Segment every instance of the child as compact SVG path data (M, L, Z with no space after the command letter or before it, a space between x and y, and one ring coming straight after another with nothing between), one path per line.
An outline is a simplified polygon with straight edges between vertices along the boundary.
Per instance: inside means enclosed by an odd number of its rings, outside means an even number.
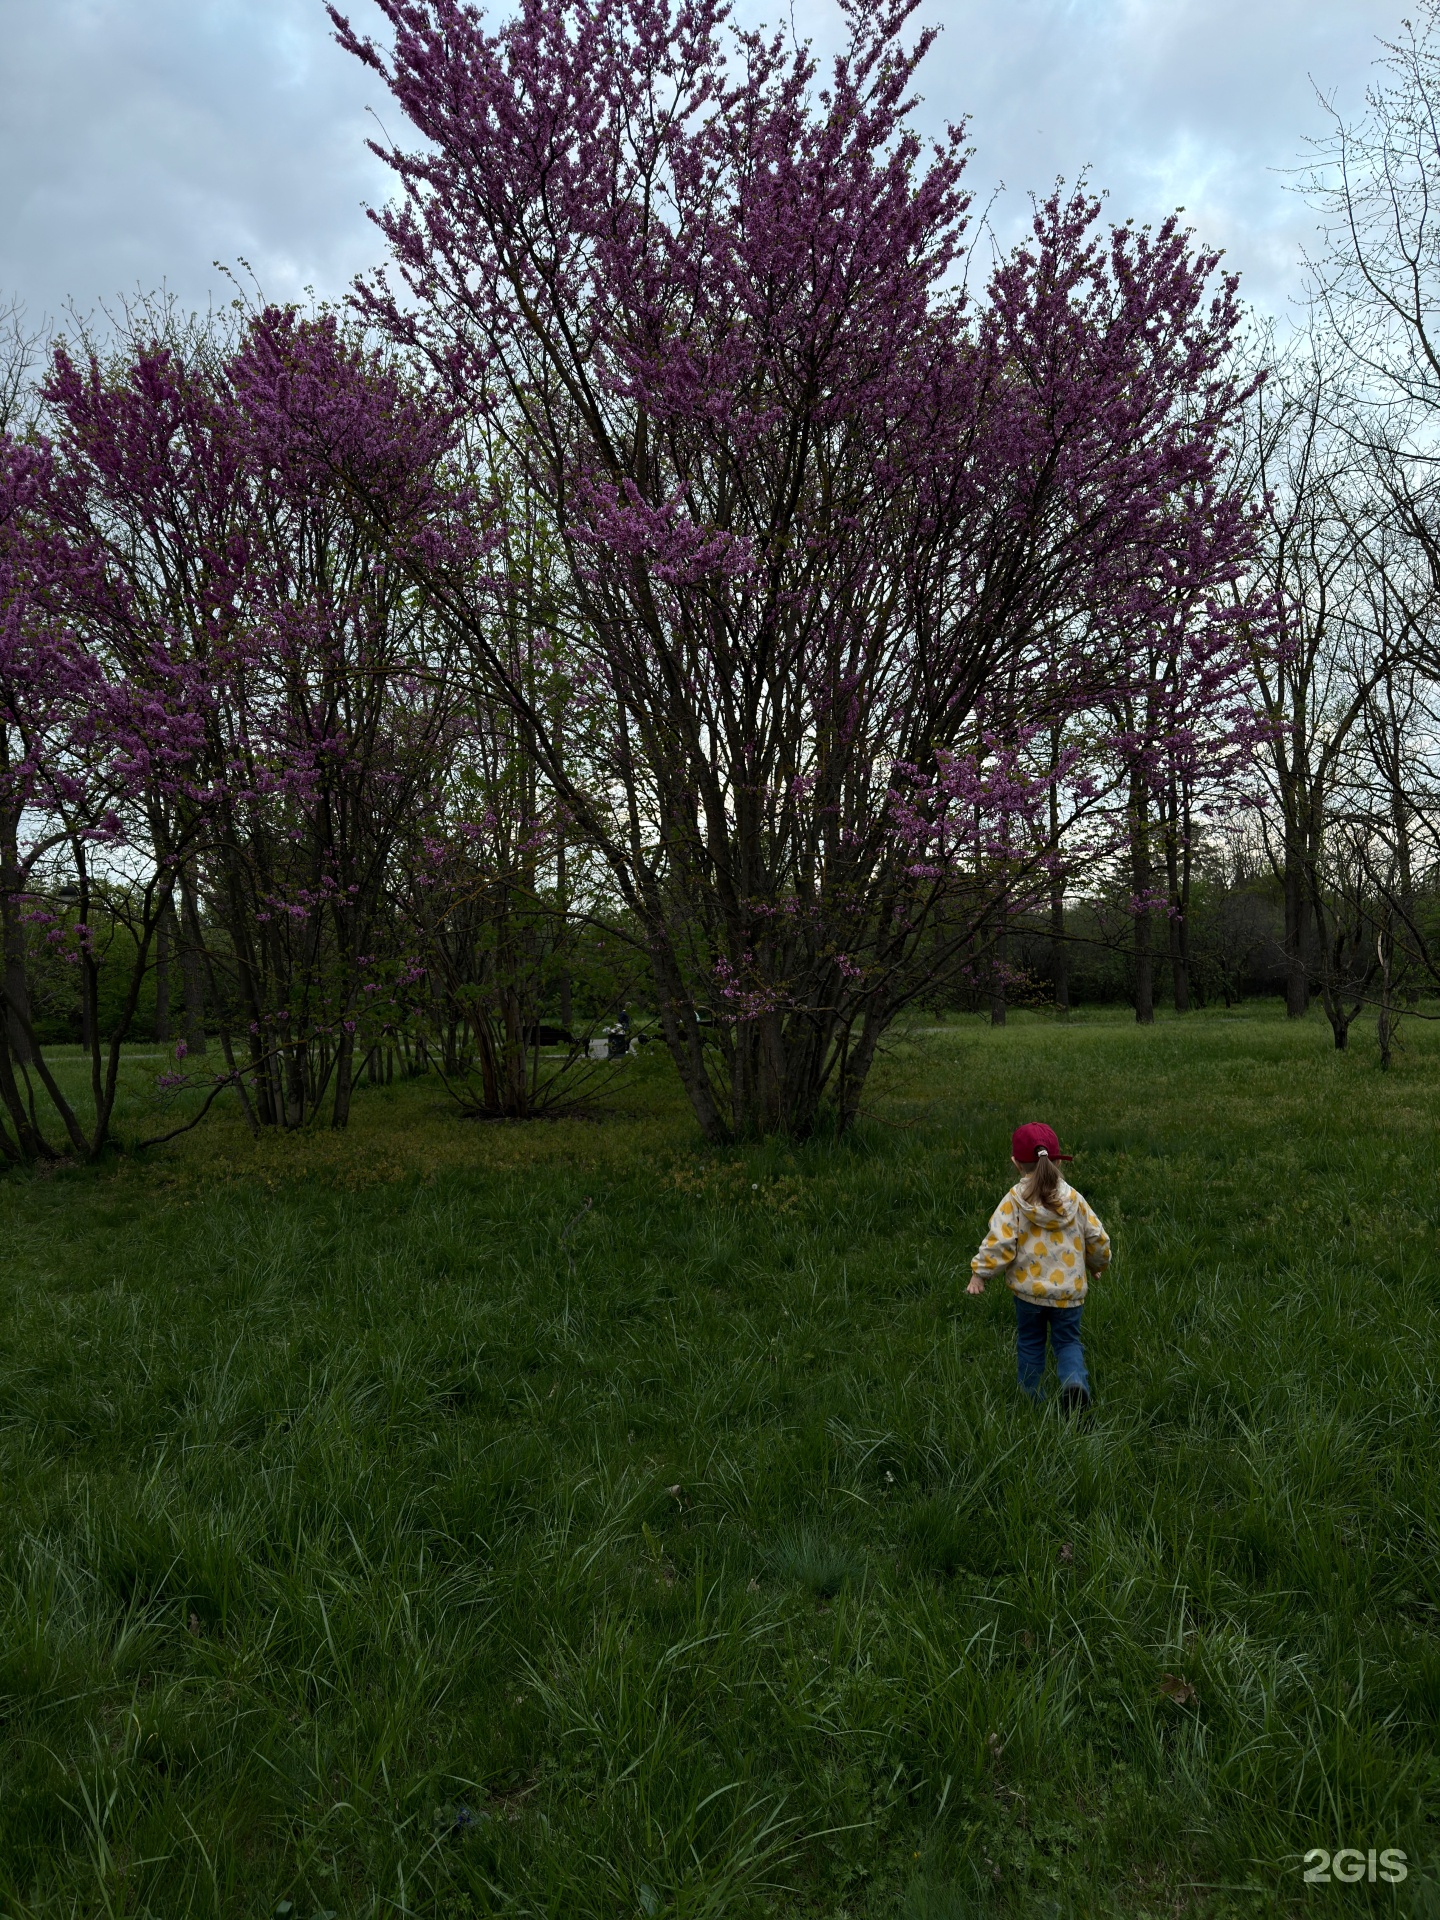
M1012 1162L1024 1176L1005 1196L992 1216L987 1236L973 1260L968 1293L983 1293L986 1274L1005 1272L1016 1303L1018 1375L1022 1388L1033 1401L1040 1401L1048 1327L1061 1385L1060 1404L1067 1414L1089 1407L1089 1385L1080 1337L1081 1312L1087 1289L1087 1272L1102 1273L1111 1261L1108 1234L1084 1198L1062 1179L1057 1162L1073 1158L1060 1152L1058 1138L1049 1126L1034 1122L1017 1128L1012 1137Z

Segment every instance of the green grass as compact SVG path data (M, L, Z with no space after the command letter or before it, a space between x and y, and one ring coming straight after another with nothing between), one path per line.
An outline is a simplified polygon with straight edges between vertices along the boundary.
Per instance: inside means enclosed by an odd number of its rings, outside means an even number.
M1437 1276L1440 1037L1417 1027L1392 1074L1263 1008L1136 1030L1117 1016L918 1033L881 1064L863 1125L843 1143L704 1152L661 1060L627 1065L626 1096L604 1120L489 1128L449 1117L432 1083L363 1092L351 1134L252 1144L232 1116L146 1158L1 1182L0 1913L33 1916L323 1915L880 1916L1432 1913L1440 1694L1440 1293ZM1018 1402L1008 1295L964 1296L969 1257L1007 1180L1009 1128L1035 1116L1057 1125L1118 1250L1085 1315L1097 1414L1084 1431ZM1304 1887L1300 1856L1310 1847L1405 1848L1405 1885ZM121 1130L145 1123L141 1062Z

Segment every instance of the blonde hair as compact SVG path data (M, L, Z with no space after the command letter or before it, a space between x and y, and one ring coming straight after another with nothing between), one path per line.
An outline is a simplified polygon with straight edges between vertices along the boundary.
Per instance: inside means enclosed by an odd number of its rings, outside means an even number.
M1028 1203L1037 1203L1052 1208L1061 1185L1060 1169L1042 1147L1034 1164L1026 1167L1021 1185L1022 1198Z

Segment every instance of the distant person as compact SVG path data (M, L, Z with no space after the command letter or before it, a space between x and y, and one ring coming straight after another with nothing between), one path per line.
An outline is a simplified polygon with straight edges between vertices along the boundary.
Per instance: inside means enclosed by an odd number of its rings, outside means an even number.
M1012 1137L1012 1163L1023 1176L1007 1193L991 1217L987 1236L973 1259L969 1294L983 1293L987 1274L1005 1273L1016 1303L1018 1378L1031 1401L1041 1401L1048 1330L1060 1382L1060 1405L1067 1414L1084 1411L1090 1404L1089 1381L1082 1348L1080 1324L1088 1273L1103 1273L1111 1259L1109 1235L1082 1195L1062 1178L1058 1163L1073 1158L1061 1153L1055 1131L1040 1122L1017 1127Z

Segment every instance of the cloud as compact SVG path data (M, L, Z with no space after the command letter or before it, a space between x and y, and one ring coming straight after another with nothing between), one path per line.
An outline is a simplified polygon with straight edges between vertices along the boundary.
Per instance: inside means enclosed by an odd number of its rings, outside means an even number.
M1004 182L994 219L1003 236L1013 236L1025 219L1026 194L1088 169L1095 185L1107 191L1112 216L1154 221L1181 205L1200 239L1227 249L1230 265L1241 268L1249 295L1274 308L1299 289L1299 253L1315 219L1292 189L1294 171L1326 124L1315 87L1334 94L1346 114L1358 112L1377 37L1398 27L1399 0L998 0L937 0L934 14L944 31L922 74L927 111L938 119L968 110L974 144L971 183L982 197Z
M364 110L380 87L333 44L322 7L297 0L0 0L0 169L7 186L0 214L0 286L23 296L34 315L166 282L188 303L226 289L211 260L249 258L268 293L289 298L308 282L333 293L378 250L361 202L384 198L387 173L363 146L376 127Z
M380 251L361 204L385 199L390 177L363 145L380 117L403 144L406 133L379 80L335 47L320 0L0 0L0 177L0 293L19 293L35 316L165 282L188 304L228 292L210 262L247 257L269 296L298 296L307 284L333 296ZM1154 220L1182 203L1200 238L1225 247L1250 296L1276 310L1299 290L1298 258L1314 219L1285 181L1325 122L1314 91L1334 92L1342 112L1356 112L1379 36L1398 30L1401 0L923 0L922 15L944 29L920 79L928 127L968 114L975 151L970 178L981 202L1003 181L993 220L1006 241L1024 226L1027 193L1088 168L1114 216ZM796 29L833 48L840 18L833 0L795 0ZM789 0L741 0L741 17L790 20ZM353 0L356 23L380 31L371 0Z

